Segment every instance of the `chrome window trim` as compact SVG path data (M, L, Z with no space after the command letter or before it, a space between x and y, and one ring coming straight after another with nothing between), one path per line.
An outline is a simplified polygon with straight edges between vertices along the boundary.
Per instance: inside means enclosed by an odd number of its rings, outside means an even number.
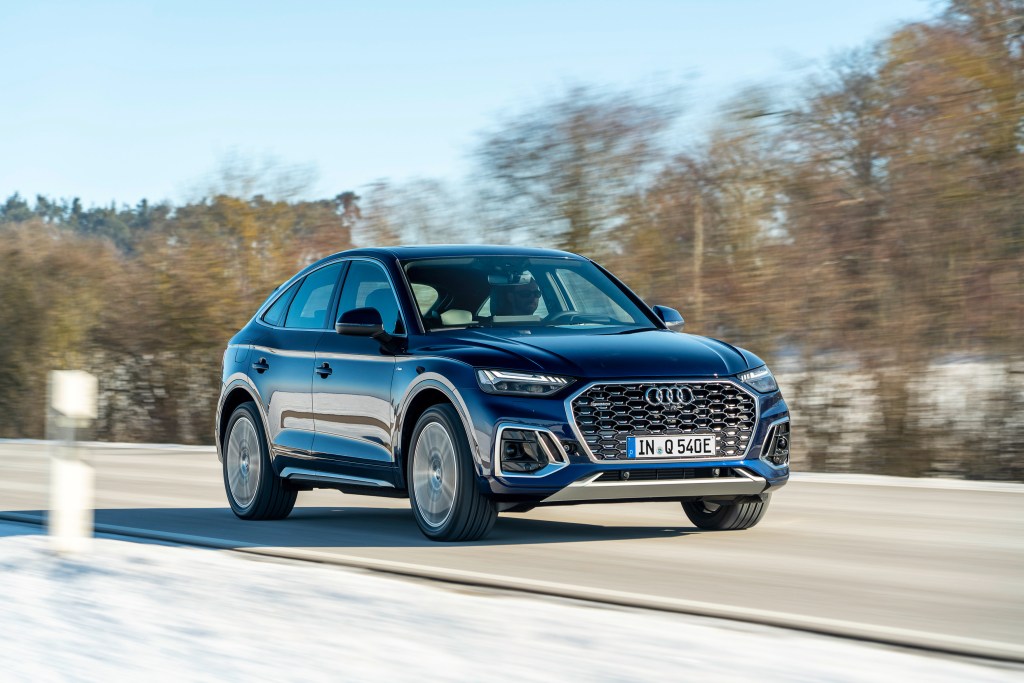
M772 463L766 458L765 445L769 443L774 437L775 428L781 424L790 422L790 417L788 416L774 421L769 424L766 436L763 442L759 459L774 470L781 470L789 467L789 462L782 465L776 465Z
M262 320L263 317L270 307L294 284L300 279L297 274L291 277L278 286L267 298L265 302L258 308L253 317L254 320L267 327L273 328L276 327Z
M328 328L289 328L282 325L273 325L267 322L262 319L267 309L277 301L277 297L272 294L267 303L260 307L253 318L256 323L270 329L281 330L300 330L320 332L325 332ZM275 292L280 291L284 292L293 284L300 279L304 279L313 273L348 259L341 259L339 258L325 263L307 272L301 271L279 286ZM287 311L285 317L287 319Z
M362 256L340 258L324 263L318 267L307 272L298 274L279 286L275 293L282 290L286 291L300 275L304 278L326 267L340 263L350 263L354 261L363 261L375 264L384 271L396 300L398 310L406 333L391 335L397 338L404 338L408 336L409 328L407 317L402 309L401 303L397 295L397 287L386 265L378 259ZM256 313L254 317L255 322L267 328L281 330L301 330L323 332L328 332L334 329L333 325L322 328L290 328L283 326L271 325L262 319L263 313L278 300L272 293L267 302ZM346 280L341 280L340 284L343 288ZM339 304L341 291L337 291Z
M493 460L495 476L520 479L536 479L548 476L563 469L569 465L569 457L557 436L548 429L534 425L510 422L501 422L496 430L493 445ZM553 462L533 473L506 473L501 468L500 450L502 433L507 429L515 429L523 431L532 431L540 433L546 433L556 445L558 450L557 456L561 458L561 462ZM552 454L543 440L539 440L541 447L548 455L551 460L556 454Z
M754 443L754 436L760 423L760 398L741 382L733 378L714 377L699 379L628 379L591 381L569 396L563 401L569 425L582 450L593 463L603 464L633 462L667 463L729 461L746 459ZM595 458L576 422L572 407L572 401L594 386L625 384L701 384L710 382L732 384L752 398L755 406L755 422L753 432L744 452L738 455L708 458L684 458L632 460L624 459L608 460Z
M301 288L300 282L305 278L299 279L294 276L278 287L268 298L264 305L259 308L254 316L256 321L268 327L276 327L266 322L264 318L272 307L279 301L288 294L289 290L297 285ZM286 318L288 310L286 307L282 319ZM290 299L294 299L295 294L292 294ZM289 309L291 304L289 300Z

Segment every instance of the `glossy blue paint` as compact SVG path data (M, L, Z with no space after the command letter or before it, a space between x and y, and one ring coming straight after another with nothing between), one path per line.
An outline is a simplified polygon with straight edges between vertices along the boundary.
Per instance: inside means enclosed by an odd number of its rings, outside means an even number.
M463 421L472 450L480 487L496 501L534 504L584 477L605 471L656 469L670 466L666 462L594 461L580 447L566 407L566 399L592 381L730 379L764 363L756 355L718 340L670 331L658 315L619 281L598 266L648 320L649 329L627 331L602 327L559 328L473 327L426 330L402 264L417 259L487 256L530 257L585 261L581 256L545 249L468 245L359 249L338 253L309 266L281 285L231 341L232 349L247 349L245 363L225 360L225 395L241 386L252 386L258 392L277 471L289 464L341 474L368 477L393 483L396 488L389 492L366 489L361 493L404 493L406 484L404 441L415 427L417 398L424 390L453 404ZM337 334L332 325L344 311L338 300L356 301L354 297L342 294L344 267L323 330L293 330L266 324L260 317L290 285L327 263L367 260L385 271L403 324L389 347L372 338ZM493 462L497 429L505 422L547 429L565 444L576 446L567 466L542 478L498 476ZM759 418L745 458L670 463L709 472L715 468L740 468L766 480L768 492L787 483L789 468L772 468L760 459L769 424L789 415L780 391L762 395L749 388L757 403ZM475 375L476 369L498 369L551 374L572 378L572 384L550 397L492 395L481 391ZM251 366L263 358L270 367L261 373ZM218 427L231 416L218 411ZM331 374L318 373L327 363ZM248 382L238 382L239 372Z

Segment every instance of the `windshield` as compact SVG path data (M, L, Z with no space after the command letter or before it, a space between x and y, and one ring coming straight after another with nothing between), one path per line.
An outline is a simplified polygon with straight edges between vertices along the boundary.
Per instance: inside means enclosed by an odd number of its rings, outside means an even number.
M638 306L613 282L590 262L576 259L548 257L496 256L429 258L403 261L402 265L411 286L426 331L464 327L589 329L607 327L652 329L656 327Z

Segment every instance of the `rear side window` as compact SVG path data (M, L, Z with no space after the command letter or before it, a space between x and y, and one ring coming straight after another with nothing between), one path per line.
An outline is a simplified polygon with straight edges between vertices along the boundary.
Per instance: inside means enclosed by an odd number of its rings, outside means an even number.
M301 329L322 329L326 327L328 311L342 265L340 262L322 268L309 274L303 281L288 310L285 327Z
M281 326L284 321L285 314L288 308L288 304L301 283L297 282L290 287L282 294L277 299L263 315L262 320L268 324L275 326Z

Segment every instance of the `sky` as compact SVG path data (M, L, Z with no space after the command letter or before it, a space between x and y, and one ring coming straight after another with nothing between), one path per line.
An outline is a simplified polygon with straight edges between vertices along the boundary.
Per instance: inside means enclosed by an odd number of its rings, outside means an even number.
M880 38L903 22L927 18L935 12L934 0L697 0L563 1L303 2L69 2L0 0L0 200L18 191L24 196L80 197L86 205L188 199L208 185L230 157L259 166L271 163L314 170L316 179L305 194L324 198L383 179L435 178L456 183L473 172L472 152L482 133L504 117L537 105L576 84L625 89L680 88L685 121L695 130L708 126L716 107L743 86L764 85L781 90L821 68L833 56Z

